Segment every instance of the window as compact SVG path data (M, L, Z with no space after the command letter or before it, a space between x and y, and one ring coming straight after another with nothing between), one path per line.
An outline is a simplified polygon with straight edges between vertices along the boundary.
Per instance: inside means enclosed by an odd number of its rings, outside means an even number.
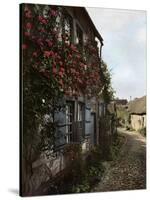
M72 102L67 102L66 109L66 143L69 143L73 141L73 128L74 114L74 103Z
M85 107L83 103L78 103L77 117L78 125L79 130L80 128L80 133L83 137L84 135L84 120L85 122L84 118L85 114L84 115L85 112L84 111Z
M82 47L83 45L83 33L81 29L77 23L76 28L76 37L77 35L76 42L77 44Z
M73 38L73 21L72 17L68 14L65 14L63 26L64 26L64 34L66 38L66 42L69 44L72 42Z
M83 105L80 103L78 103L78 121L81 122L83 121Z
M58 31L58 40L62 42L62 18L61 20L62 16L61 11L58 16L56 18L56 25L55 30Z

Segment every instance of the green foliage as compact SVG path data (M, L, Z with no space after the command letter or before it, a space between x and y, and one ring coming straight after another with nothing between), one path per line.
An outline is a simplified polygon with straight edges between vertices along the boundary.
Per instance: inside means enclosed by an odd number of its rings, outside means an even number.
M111 80L111 75L112 77L111 73L108 68L107 64L103 61L101 63L102 72L101 73L103 84L103 92L102 90L103 97L106 103L108 103L115 98L114 97L115 92L113 88L112 89Z
M123 106L117 106L117 111L118 125L126 127L127 129L130 128L130 117L129 113L125 107Z
M112 145L110 146L110 150L109 159L112 160L118 159L117 158L119 154L119 152L124 140L124 137L119 135L117 135L114 139Z
M68 156L70 165L66 168L62 177L52 184L50 184L50 188L49 192L50 194L73 193L90 192L91 188L97 183L100 181L102 174L104 171L104 166L102 165L100 148L98 147L95 148L90 151L88 156L85 160L83 158L81 150L81 145L77 144L72 147L68 146L65 150L66 155L70 155L69 158ZM76 149L78 153L77 153L75 157L73 156L75 153L74 151L72 155L72 150L74 150ZM76 158L76 159L73 158L77 157Z
M52 33L55 25L56 16L54 16L54 12L57 12L53 6L51 12L53 11L53 16L48 24L46 18L42 17L45 10L44 6L38 6L30 4L27 6L25 3L22 7L22 37L23 41L22 56L23 64L22 68L23 90L23 152L23 159L25 159L25 164L32 166L32 162L37 159L41 152L49 150L50 153L54 147L55 135L55 131L56 125L54 122L54 113L63 108L62 103L64 94L60 87L59 83L52 73L52 59L47 58L47 56L50 43L57 41ZM53 45L53 50L58 51L55 45ZM47 36L47 31L50 33Z
M77 193L88 192L90 191L90 187L89 182L85 179L82 183L75 186L73 186L72 191L73 193Z
M102 164L101 155L101 151L99 146L98 146L94 148L90 151L90 152L86 159L83 161L80 160L80 166L76 172L76 174L80 174L78 181L74 185L73 183L72 192L76 193L83 192L89 192L92 187L99 181L100 181L102 175L104 171L104 168Z
M72 147L68 146L65 151L67 155L71 155L69 158L72 158L72 154L72 150L76 149L78 153L77 154L76 159L69 159L70 163L70 165L65 171L64 175L53 184L50 184L50 187L49 194L56 194L75 193L79 193L90 192L93 187L98 183L99 183L103 174L105 170L105 166L103 165L103 161L105 161L103 158L101 148L97 146L91 150L86 158L87 159L83 159L80 145L75 145ZM123 137L117 135L117 136L114 140L109 153L109 160L113 160L117 159L118 154L122 144L123 144Z
M34 161L39 154L37 153L43 150L43 149L47 149L51 150L52 146L54 143L55 124L54 121L53 116L56 111L61 109L60 105L59 100L62 99L63 95L56 84L55 84L54 80L48 80L37 72L36 71L36 70L32 68L28 68L28 72L25 66L24 65L24 70L26 70L24 77L23 94L23 131L24 145L26 145L26 148L24 148L24 153L28 155L27 151L31 151L27 148L31 145L33 148L32 153L34 149L35 151L34 156L33 153L31 157ZM45 117L47 114L48 118L46 119ZM37 145L37 149L36 151L36 147Z

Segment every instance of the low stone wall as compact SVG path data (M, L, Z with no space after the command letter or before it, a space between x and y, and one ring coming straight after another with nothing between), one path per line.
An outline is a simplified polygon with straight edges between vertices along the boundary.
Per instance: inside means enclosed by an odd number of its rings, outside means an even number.
M34 195L34 191L35 191L40 187L42 183L44 183L48 181L57 175L60 171L64 170L65 166L65 158L62 152L60 151L58 152L53 154L52 156L48 157L47 158L46 154L41 154L40 158L34 162L33 161L32 168L32 175L30 179L30 190Z
M67 154L64 153L64 149L58 151L57 152L52 154L52 155L47 157L45 153L42 153L39 159L32 163L32 175L29 180L30 182L29 184L30 186L29 196L31 193L32 195L36 194L37 196L37 192L38 188L41 188L42 184L51 180L55 179L59 173L65 170L70 162L70 161ZM82 143L81 146L83 155L90 150L91 145L90 142L90 138L87 137Z

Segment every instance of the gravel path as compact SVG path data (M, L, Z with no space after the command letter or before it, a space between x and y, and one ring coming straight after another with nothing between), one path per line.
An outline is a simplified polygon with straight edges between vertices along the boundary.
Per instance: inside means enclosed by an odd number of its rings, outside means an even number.
M145 138L138 133L136 132L132 132L126 131L123 129L118 129L119 134L123 135L125 137L125 141L121 149L117 160L111 162L105 173L100 183L94 188L92 192L107 191L126 190L141 189L145 189L146 187L146 143Z

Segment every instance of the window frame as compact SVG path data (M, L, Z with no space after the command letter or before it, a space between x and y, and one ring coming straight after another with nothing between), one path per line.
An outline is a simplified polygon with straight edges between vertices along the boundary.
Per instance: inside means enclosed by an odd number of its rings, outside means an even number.
M73 133L74 135L73 125L75 117L74 115L75 113L75 102L73 101L67 101L66 104L66 130L65 134L66 144L74 142L73 141ZM70 107L68 110L67 107ZM70 116L70 120L69 118Z
M76 29L76 44L81 48L83 48L84 41L84 37L82 36L84 36L84 32L82 28L78 22L76 20L76 25L75 23ZM79 31L82 35L81 37L83 38L79 39L78 38L78 29ZM78 39L78 43L77 41ZM81 42L80 43L80 41L81 41Z
M85 135L85 103L78 101L77 104L77 116L78 128L81 129L82 129L82 137L86 136ZM80 113L79 109L79 106L81 106L81 110L82 108L81 112L82 113ZM80 114L81 114L82 118L81 116L81 121L80 118L79 113Z
M74 37L74 25L73 27L74 19L73 18L67 10L64 10L63 13L62 28L62 35L68 34L69 38L68 36L68 41L64 41L67 42L69 44L73 43ZM68 23L70 27L70 31L69 32L71 33L67 34L69 33L66 33L65 26L65 20L68 20L69 23Z

